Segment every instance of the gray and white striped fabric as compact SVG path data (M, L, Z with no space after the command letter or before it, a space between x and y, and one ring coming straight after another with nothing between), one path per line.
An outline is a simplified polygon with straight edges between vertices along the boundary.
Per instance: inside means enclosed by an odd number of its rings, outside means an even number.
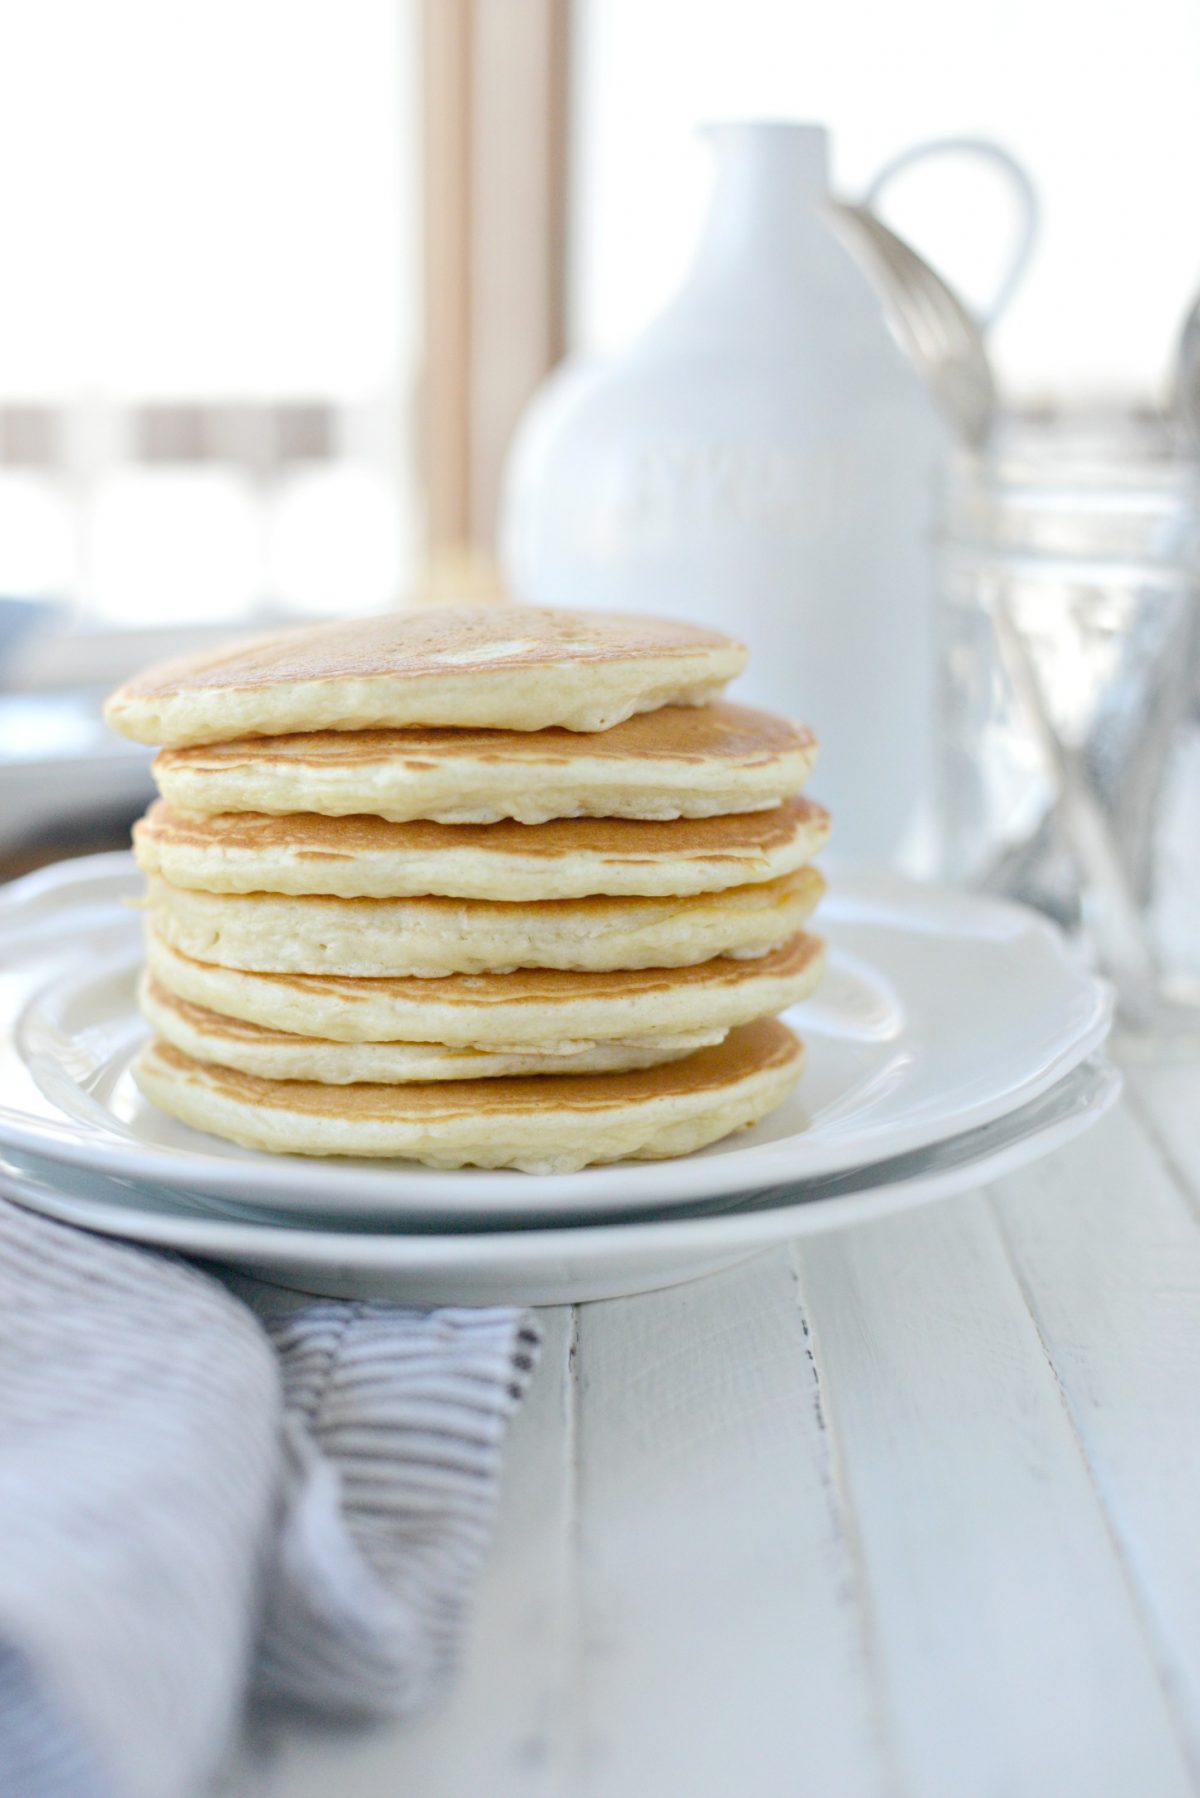
M213 1779L251 1688L343 1716L405 1714L430 1700L450 1672L493 1517L504 1432L534 1367L538 1335L528 1317L512 1309L413 1311L384 1305L301 1299L241 1282L236 1297L218 1281L176 1260L97 1239L0 1203L0 1798L189 1798Z

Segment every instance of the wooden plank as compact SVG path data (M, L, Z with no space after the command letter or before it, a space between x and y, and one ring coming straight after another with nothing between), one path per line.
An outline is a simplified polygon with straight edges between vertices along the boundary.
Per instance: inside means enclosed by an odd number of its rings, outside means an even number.
M1129 1104L1149 1130L1160 1153L1170 1168L1180 1191L1200 1217L1200 1063L1187 1060L1159 1065L1133 1066L1126 1069Z
M573 1463L569 1450L572 1432L573 1313L568 1309L539 1313L544 1335L542 1358L525 1403L511 1425L493 1550L479 1592L463 1665L442 1707L408 1725L337 1729L299 1719L258 1714L221 1791L224 1798L396 1798L399 1793L419 1798L559 1798L568 1789L561 1772L571 1748L569 1695L572 1646Z
M578 1761L562 1792L606 1798L658 1793L718 1798L751 1791L755 1798L795 1798L798 1793L877 1798L890 1790L875 1717L855 1557L843 1527L842 1504L825 1425L824 1398L809 1348L789 1255L777 1252L706 1280L655 1295L582 1308L579 1328Z
M987 1793L1045 1798L1181 1798L1193 1789L1138 1613L1058 1386L985 1200L979 1196L812 1241L802 1249L801 1277L862 1549L890 1725L906 1790L931 1798Z
M1069 1150L997 1187L995 1202L1005 1240L1060 1381L1157 1656L1195 1777L1200 1786L1200 1440L1196 1405L1200 1385L1200 1226L1155 1147L1127 1105ZM1165 1126L1180 1159L1200 1173L1200 1134L1196 1129L1200 1075L1193 1066L1180 1081L1180 1069L1148 1070L1135 1081L1141 1096Z

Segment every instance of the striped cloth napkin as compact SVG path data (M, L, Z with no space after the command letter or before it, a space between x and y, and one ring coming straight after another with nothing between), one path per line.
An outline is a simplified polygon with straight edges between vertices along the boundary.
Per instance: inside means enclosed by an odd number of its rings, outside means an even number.
M203 1792L225 1756L249 1690L347 1716L405 1715L433 1698L451 1668L493 1519L504 1428L528 1385L539 1337L526 1315L512 1309L419 1311L378 1304L303 1299L244 1281L237 1298L218 1281L172 1258L112 1244L0 1203L0 1798L182 1798Z

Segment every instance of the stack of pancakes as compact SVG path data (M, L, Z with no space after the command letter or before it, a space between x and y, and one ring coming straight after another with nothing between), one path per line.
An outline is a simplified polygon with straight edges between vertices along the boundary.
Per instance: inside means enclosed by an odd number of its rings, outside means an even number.
M429 1163L562 1171L597 1162L684 1154L759 1119L785 1096L801 1069L802 1047L773 1014L810 992L822 970L822 946L804 927L824 887L810 860L828 837L828 815L799 793L816 751L810 732L714 697L746 661L743 647L715 632L655 620L505 606L430 611L285 632L151 669L112 696L106 715L125 735L166 746L154 762L161 798L134 830L138 862L148 875L148 963L140 1003L156 1034L135 1068L143 1092L183 1122L254 1148L317 1155L401 1156Z

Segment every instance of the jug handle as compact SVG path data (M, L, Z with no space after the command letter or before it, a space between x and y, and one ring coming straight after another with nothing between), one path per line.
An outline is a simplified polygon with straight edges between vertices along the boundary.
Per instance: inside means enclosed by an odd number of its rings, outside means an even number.
M1007 150L989 139L970 137L947 137L920 142L897 153L878 170L858 203L873 210L884 189L898 174L921 161L947 155L967 155L991 162L1007 177L1018 204L1020 219L1015 245L1006 270L990 303L982 309L979 318L980 327L986 331L996 324L1009 305L1026 273L1037 243L1040 227L1040 203L1032 180L1024 166Z

